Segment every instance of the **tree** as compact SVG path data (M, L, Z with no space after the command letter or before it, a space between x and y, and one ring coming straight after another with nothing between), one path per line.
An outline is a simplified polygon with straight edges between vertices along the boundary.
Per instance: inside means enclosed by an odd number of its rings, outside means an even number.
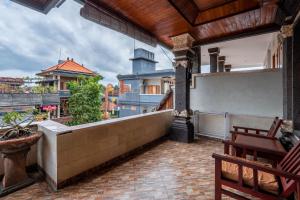
M104 86L98 82L103 79L101 76L91 77L89 78L81 76L77 81L73 81L68 83L68 87L71 95L68 102L68 106L69 112L72 117L72 121L67 124L70 125L76 125L94 122L98 121L102 119L102 114L100 110L101 102L100 100L104 90Z

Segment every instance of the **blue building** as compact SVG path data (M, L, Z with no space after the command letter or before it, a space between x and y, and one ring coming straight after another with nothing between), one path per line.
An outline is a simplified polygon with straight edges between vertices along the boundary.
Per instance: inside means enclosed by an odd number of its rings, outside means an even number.
M132 62L132 74L122 75L118 75L117 77L119 81L120 89L119 94L120 117L122 117L144 113L152 111L161 101L164 97L167 92L174 83L175 71L172 69L160 70L156 70L156 63L157 63L154 59L154 53L148 51L144 49L139 48L134 50L134 58L130 59Z

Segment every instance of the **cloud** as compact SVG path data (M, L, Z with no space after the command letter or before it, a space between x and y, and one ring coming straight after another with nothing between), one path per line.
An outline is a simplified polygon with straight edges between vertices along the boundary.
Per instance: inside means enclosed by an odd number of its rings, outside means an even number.
M74 58L76 62L83 64L89 68L105 76L104 83L110 82L117 83L116 74L127 74L131 72L131 63L129 60L133 55L134 42L133 39L109 29L89 21L80 16L79 11L82 6L74 1L67 1L59 8L54 8L46 15L32 10L15 3L6 0L0 4L0 70L0 76L22 76L22 71L27 75L35 76L34 74L45 68L56 64L60 56L62 60L70 57ZM161 69L172 68L171 62L162 50L160 46L153 48L145 44L139 42L135 42L136 46L144 48L154 52L158 63L157 68ZM172 53L167 50L165 50L170 58L173 58Z

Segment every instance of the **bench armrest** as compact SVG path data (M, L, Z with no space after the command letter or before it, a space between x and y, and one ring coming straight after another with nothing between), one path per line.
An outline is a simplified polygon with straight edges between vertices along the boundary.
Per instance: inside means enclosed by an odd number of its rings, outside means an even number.
M283 177L289 179L296 180L294 181L300 182L300 175L294 174L289 173L278 169L277 168L273 168L250 161L246 160L242 160L237 158L233 156L226 155L222 155L213 153L212 156L215 159L216 163L222 164L223 163L219 161L224 161L232 163L239 165L239 167L246 167L251 168L254 170L262 171L268 173L272 174L276 176Z
M274 140L278 139L275 137L268 137L270 136L256 134L243 132L234 131L230 131L230 133L231 133L233 137L231 137L235 140L237 135L242 135L254 137L269 139Z
M258 134L261 132L263 132L267 133L270 131L268 130L260 129L245 127L237 126L233 126L234 130L237 131L240 129L244 130L241 132L248 132L248 130L255 131L257 135Z

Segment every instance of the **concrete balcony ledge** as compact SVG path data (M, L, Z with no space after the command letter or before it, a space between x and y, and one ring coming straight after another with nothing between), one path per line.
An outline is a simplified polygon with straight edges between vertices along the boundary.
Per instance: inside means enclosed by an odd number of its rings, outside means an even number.
M131 93L127 93L119 97L119 102L125 104L129 104L136 103L136 105L140 104L144 104L146 105L150 104L156 105L163 99L164 95L165 94L147 94Z
M27 93L2 93L4 94L0 94L0 100L1 98L0 105L0 106L4 107L15 106L29 106L42 105L59 104L59 98L58 93L47 93L43 94Z
M159 139L167 133L171 125L172 119L172 110L162 111L115 119L75 126L69 127L50 120L43 122L38 125L39 129L44 132L44 137L38 142L37 158L37 162L40 168L45 172L47 182L51 185L54 190L61 188L75 178L81 176L87 172L130 152L140 147Z
M62 97L60 98L65 97L70 97L71 95L69 90L60 90L59 93L59 97Z

